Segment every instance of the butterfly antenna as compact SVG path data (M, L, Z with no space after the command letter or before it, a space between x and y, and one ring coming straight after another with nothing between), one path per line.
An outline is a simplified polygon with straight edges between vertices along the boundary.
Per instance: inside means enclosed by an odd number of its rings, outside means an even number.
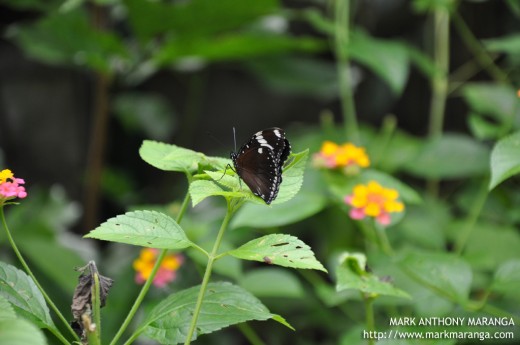
M234 152L237 152L236 135L236 131L234 126L233 125L233 130L234 146Z

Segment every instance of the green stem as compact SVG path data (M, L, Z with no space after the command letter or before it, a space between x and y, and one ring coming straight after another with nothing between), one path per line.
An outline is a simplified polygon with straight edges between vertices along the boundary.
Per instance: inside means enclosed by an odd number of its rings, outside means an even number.
M345 134L353 141L359 143L359 132L352 88L353 89L350 72L349 55L349 47L350 5L350 1L346 0L334 0L335 30L335 48L337 72L339 81L340 99L345 129Z
M11 234L6 221L4 213L3 206L0 206L0 217L7 234L8 240L14 252L24 269L27 273L32 279L37 287L40 291L45 299L47 303L56 314L63 323L68 330L73 336L75 340L79 341L80 340L78 336L72 329L69 323L61 313L51 299L44 290L32 272L29 267L18 248ZM58 338L63 341L63 336ZM57 334L53 332L53 334Z
M224 219L222 223L216 239L212 250L208 258L208 261L199 292L194 312L186 339L184 344L188 345L191 343L195 330L202 304L212 272L213 264L218 255L218 250L220 246L223 236L227 228L229 222L234 212L235 208L231 205L231 201L227 200L227 211Z
M389 256L393 256L394 252L391 246L390 242L388 238L387 233L385 228L381 226L375 225L375 230L376 234L378 237L381 250L387 255Z
M372 332L375 331L375 326L374 315L373 304L374 298L372 297L367 296L363 294L363 299L365 307L366 329L367 327L368 332ZM372 345L374 344L374 340L371 336L368 340L368 344Z
M265 344L255 331L251 328L249 324L245 322L238 325L238 327L240 330L244 335L246 337L250 344L255 345L265 345Z
M495 64L493 59L474 35L458 12L454 11L452 18L454 24L462 40L475 57L481 68L485 69L494 80L501 83L509 83L507 75Z
M110 343L110 345L115 345L129 325L146 295L154 279L156 274L159 269L162 262L168 251L168 249L162 249L157 258L151 273L149 277L143 286L132 307L120 328ZM176 219L176 223L180 223L186 211L189 201L190 197L188 192L187 192L180 209ZM127 341L125 344L129 342Z
M442 133L444 119L448 85L449 59L449 13L446 9L438 8L434 12L434 63L436 67L441 73L436 74L433 78L432 83L433 93L430 108L429 136L432 137L440 136Z
M456 254L461 255L469 238L470 238L473 231L476 223L486 201L488 193L488 182L486 178L482 184L481 188L476 198L475 198L461 235L456 243Z
M87 336L89 345L101 345L101 327L100 308L101 310L100 301L100 293L99 276L96 271L93 275L94 284L93 284L91 293L92 295L92 313L94 318L93 322L95 326L93 330L87 328Z

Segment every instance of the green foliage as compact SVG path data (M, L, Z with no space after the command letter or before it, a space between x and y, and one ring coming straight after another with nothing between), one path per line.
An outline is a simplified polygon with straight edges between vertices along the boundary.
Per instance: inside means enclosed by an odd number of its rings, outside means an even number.
M315 269L327 272L320 262L316 260L315 256L310 247L296 237L283 234L273 234L264 236L253 240L243 245L236 249L229 252L232 256L243 259L264 262L271 264L294 268L311 269Z
M336 289L339 291L350 289L354 289L371 296L377 296L381 295L398 297L403 298L411 298L406 292L395 287L389 282L373 274L366 272L366 258L363 254L357 253L343 253L340 257L336 273L337 280Z
M154 211L137 211L124 214L108 220L97 228L93 230L85 237L130 244L146 247L166 249L181 249L189 247L193 244L188 238L180 226L170 217L162 213Z
M26 274L13 266L0 262L0 295L8 301L18 314L44 328L55 328L55 326L46 303L42 295L31 278Z
M518 154L520 147L520 131L504 138L497 142L491 154L491 179L489 188L492 189L502 182L510 177L519 173L520 171L520 158Z
M434 252L430 253L424 252L420 253L411 251L401 258L399 263L403 270L420 283L428 286L441 296L447 298L452 301L465 305L468 301L470 289L472 281L472 272L470 266L463 260L452 254Z
M228 326L252 320L265 320L272 319L292 328L283 318L270 312L260 301L241 287L227 283L209 283L207 294L203 302L199 320L197 324L197 332L194 339L203 334L208 334ZM173 294L165 299L153 309L139 327L146 335L162 344L175 344L184 342L186 338L186 333L195 305L200 286L195 286L186 290Z

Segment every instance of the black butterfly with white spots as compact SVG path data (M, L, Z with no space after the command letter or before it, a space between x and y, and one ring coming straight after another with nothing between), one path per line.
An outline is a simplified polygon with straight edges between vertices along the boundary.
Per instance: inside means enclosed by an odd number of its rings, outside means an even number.
M265 203L269 205L277 196L282 179L282 168L291 151L290 142L286 139L284 129L273 127L258 132L253 135L250 140L243 145L238 152L231 152L230 157L234 165L236 172L255 195L263 199Z

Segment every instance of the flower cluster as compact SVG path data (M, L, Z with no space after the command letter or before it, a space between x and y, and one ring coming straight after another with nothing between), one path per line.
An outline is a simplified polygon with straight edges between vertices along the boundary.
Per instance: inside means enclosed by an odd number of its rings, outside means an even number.
M0 204L8 200L16 198L26 198L27 194L24 187L22 186L25 182L23 179L14 177L13 173L9 169L5 169L0 172Z
M177 271L184 261L184 257L179 254L169 254L162 261L155 277L154 276L153 284L157 287L163 287L175 280ZM136 271L135 281L139 284L143 284L149 277L157 259L159 252L157 249L149 248L145 248L141 250L140 255L133 263L133 267Z
M359 168L365 168L370 165L370 161L363 147L358 147L351 143L347 143L339 145L331 141L325 141L322 146L319 152L314 155L313 160L315 166L329 168L329 169L340 168L344 168L346 173L357 172Z
M387 225L391 222L390 213L402 212L404 209L404 204L397 200L400 194L395 189L385 188L375 181L370 181L367 185L359 184L354 187L352 194L345 197L345 202L349 205L353 207L350 212L350 217L353 219L364 219L366 216L373 217L382 225Z

